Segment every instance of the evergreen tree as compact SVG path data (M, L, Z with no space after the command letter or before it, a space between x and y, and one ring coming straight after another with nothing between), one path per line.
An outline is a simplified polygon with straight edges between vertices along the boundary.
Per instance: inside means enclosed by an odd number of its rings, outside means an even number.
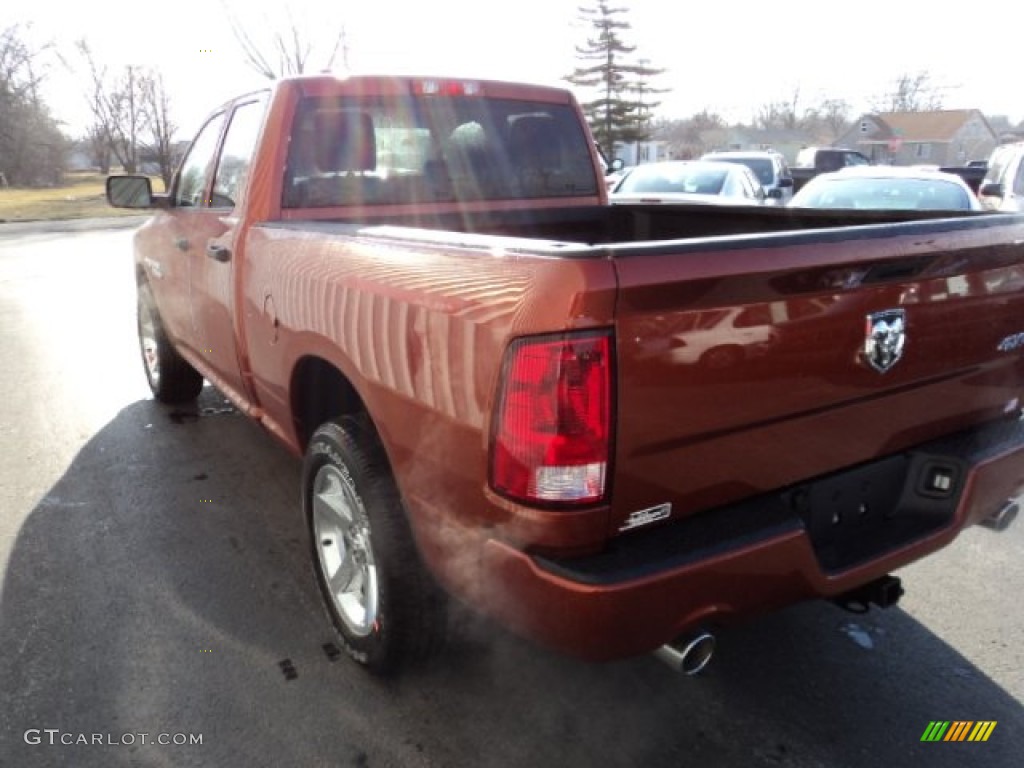
M643 59L631 60L637 46L627 44L621 35L632 27L623 17L627 9L611 7L606 0L597 0L594 7L579 7L579 19L591 27L592 31L585 44L576 46L577 57L581 63L566 80L573 85L586 91L594 97L580 102L598 145L610 156L617 142L629 142L647 139L650 134L650 111L660 103L646 98L663 92L648 85L648 79L665 71L649 67Z

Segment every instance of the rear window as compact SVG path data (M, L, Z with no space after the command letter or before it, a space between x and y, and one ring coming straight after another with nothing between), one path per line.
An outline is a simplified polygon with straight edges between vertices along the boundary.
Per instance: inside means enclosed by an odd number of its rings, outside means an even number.
M589 196L598 194L598 181L585 135L574 110L566 105L474 97L435 96L306 98L297 110L288 153L282 203L285 208L399 204Z
M713 156L708 158L721 162L727 162L745 166L751 170L756 176L760 183L765 186L771 186L775 184L775 173L772 160L767 158L745 157L721 156Z
M656 163L638 166L623 179L615 190L615 194L697 194L716 195L721 193L726 179L726 171L719 168L709 168L696 163Z
M887 178L866 178L824 179L820 178L811 181L794 199L792 205L799 207L888 210L970 210L970 200L966 191L958 185L939 179Z

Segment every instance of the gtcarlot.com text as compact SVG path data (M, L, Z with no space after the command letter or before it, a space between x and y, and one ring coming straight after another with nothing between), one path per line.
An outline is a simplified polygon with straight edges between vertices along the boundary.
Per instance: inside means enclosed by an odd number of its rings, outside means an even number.
M29 729L24 732L24 742L30 745L63 745L67 746L78 745L115 746L154 745L194 746L203 744L203 734L130 732L118 734L112 733L76 733L47 728L48 729Z

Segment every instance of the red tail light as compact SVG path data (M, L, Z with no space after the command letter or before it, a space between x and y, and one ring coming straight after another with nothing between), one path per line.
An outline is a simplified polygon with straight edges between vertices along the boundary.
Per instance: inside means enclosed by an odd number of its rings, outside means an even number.
M496 409L491 445L491 485L497 492L516 500L528 502L585 504L599 502L605 498L610 446L612 401L611 342L609 335L586 334L540 339L522 339L513 343L507 352Z

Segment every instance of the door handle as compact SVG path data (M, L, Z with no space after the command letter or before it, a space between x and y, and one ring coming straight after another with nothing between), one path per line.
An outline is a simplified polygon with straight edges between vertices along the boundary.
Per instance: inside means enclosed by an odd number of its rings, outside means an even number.
M187 251L190 246L188 239L183 237L179 237L174 240L174 244L179 250L183 251Z
M230 261L231 255L230 249L223 245L213 243L207 244L206 255L213 260L223 263Z

